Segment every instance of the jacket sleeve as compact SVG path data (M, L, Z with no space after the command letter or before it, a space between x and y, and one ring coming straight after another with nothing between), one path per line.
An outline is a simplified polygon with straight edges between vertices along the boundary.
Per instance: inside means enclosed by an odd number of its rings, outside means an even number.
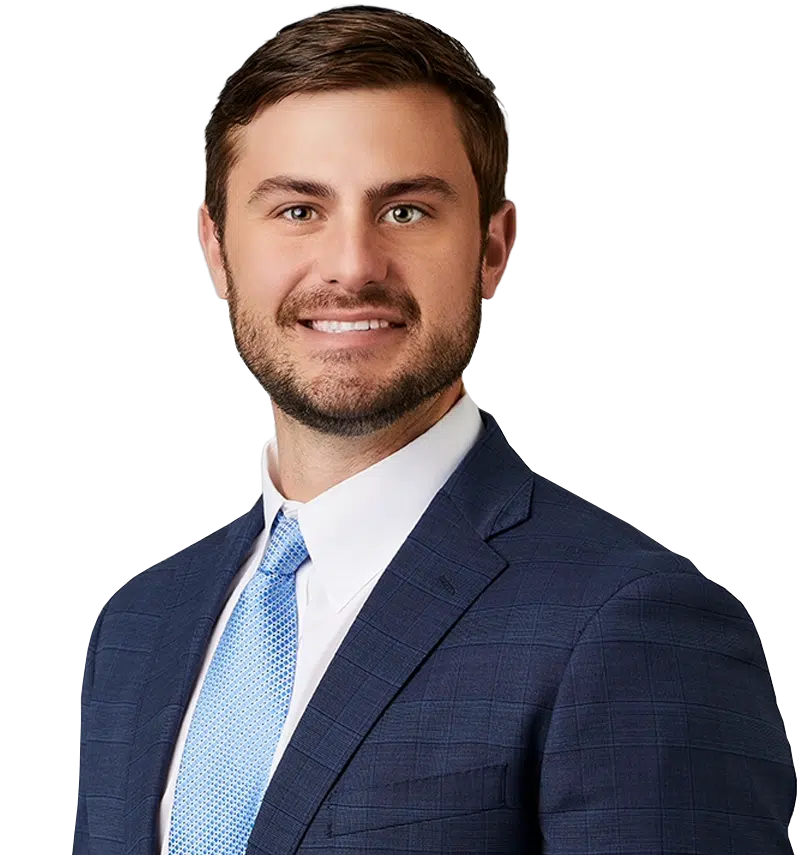
M89 855L89 843L86 796L88 780L91 771L87 768L86 755L86 749L88 737L88 712L93 683L94 667L94 661L101 625L106 611L107 605L102 610L96 621L90 637L83 678L81 694L80 753L79 774L78 800L73 849L73 855Z
M725 589L703 576L691 564L689 572L652 573L638 578L617 591L589 620L573 650L558 691L543 752L539 796L539 817L544 852L550 855L676 855L689 852L693 855L791 855L788 828L796 797L796 778L789 746L759 636L745 607Z

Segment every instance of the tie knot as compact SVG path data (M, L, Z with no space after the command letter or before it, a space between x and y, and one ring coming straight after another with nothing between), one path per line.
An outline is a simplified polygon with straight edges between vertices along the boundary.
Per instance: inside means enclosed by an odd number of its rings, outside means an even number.
M309 555L297 518L286 516L282 510L277 514L273 524L269 541L259 571L271 575L281 575L292 576Z

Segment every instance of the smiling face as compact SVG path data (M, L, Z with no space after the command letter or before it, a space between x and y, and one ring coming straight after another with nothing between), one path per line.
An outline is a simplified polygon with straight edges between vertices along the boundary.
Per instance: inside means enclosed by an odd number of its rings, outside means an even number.
M320 432L341 436L363 435L385 427L457 384L474 350L480 326L482 299L493 295L514 239L514 210L510 202L492 218L482 259L477 187L448 95L429 87L409 86L393 89L365 89L295 94L267 108L240 130L239 157L229 174L224 245L219 244L205 206L200 210L200 237L218 295L228 300L236 346L245 363L283 413ZM366 331L324 322L334 320L372 322Z

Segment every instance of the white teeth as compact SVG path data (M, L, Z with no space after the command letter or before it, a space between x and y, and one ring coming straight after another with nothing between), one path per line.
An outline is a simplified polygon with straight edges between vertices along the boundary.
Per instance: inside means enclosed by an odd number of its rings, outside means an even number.
M366 330L389 327L391 323L382 319L375 319L373 320L364 320L353 322L336 321L314 320L310 322L311 327L316 330L326 332L338 333L356 330Z

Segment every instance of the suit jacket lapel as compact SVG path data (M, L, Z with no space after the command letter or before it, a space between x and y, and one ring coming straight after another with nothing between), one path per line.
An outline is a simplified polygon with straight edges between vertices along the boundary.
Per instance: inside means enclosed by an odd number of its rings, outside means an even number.
M430 505L411 534L381 576L338 649L290 739L267 790L250 839L247 855L293 855L320 805L369 730L421 662L484 589L508 564L485 541L529 516L534 475L509 446L492 416L480 411L487 429Z
M161 621L150 655L149 677L142 689L128 772L125 811L126 855L152 855L158 851L157 832L158 811L178 731L214 625L223 607L228 588L264 524L262 499L260 498L249 512L206 539L174 556L153 570L152 597L154 613L161 611Z

